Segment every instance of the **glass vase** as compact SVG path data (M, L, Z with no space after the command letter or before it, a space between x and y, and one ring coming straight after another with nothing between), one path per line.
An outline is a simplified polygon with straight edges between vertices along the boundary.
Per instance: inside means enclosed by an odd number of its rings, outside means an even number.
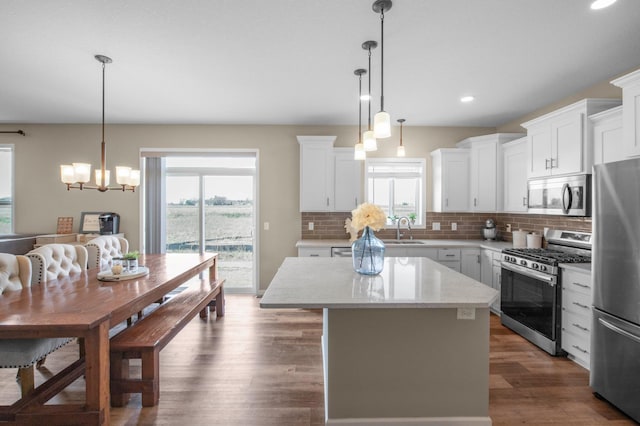
M382 272L384 264L384 255L385 247L383 242L375 236L372 230L368 226L364 228L362 236L352 244L352 252L353 266L355 271L361 274L368 275L376 275Z

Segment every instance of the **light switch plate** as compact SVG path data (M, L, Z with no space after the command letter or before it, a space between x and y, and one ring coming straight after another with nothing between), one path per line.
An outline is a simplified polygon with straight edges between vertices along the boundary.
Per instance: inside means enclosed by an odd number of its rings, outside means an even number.
M314 222L309 222L308 225L308 230L313 231L314 229Z
M432 225L432 230L439 231L440 229L440 223L438 222L433 222Z
M453 231L457 231L457 223L451 223L451 230Z
M267 230L269 230L269 222L264 222L264 228L265 232Z

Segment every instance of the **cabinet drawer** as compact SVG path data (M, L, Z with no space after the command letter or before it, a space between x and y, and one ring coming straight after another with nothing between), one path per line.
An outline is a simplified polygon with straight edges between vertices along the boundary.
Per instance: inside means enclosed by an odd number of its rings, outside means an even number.
M331 257L331 247L298 247L298 257Z
M565 310L586 316L591 316L591 296L586 294L574 291L568 290L565 284L563 284L562 300L562 304L563 310Z
M446 261L439 261L439 263L449 268L458 272L461 272L461 263L458 261L450 261L444 260Z
M577 337L581 338L587 350L590 346L590 336L592 324L591 323L591 316L586 316L580 315L567 311L562 311L562 328L563 332L568 332L576 335Z
M583 273L571 270L562 269L562 277L561 279L563 287L569 290L580 292L587 295L591 296L592 289L591 278L591 273Z
M461 254L460 249L438 249L438 260L441 261L459 261L461 258Z
M570 333L562 333L562 349L566 351L570 354L575 358L577 363L580 364L589 370L590 362L590 348L587 342L575 335Z

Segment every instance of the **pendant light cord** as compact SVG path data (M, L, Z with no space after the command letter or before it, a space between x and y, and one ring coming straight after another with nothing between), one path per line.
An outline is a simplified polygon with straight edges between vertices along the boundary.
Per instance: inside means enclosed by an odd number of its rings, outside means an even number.
M371 131L371 77L371 46L369 46L368 49L368 130Z
M100 185L103 189L105 187L106 173L106 154L105 131L105 67L106 65L103 61L102 66L102 130L101 153L101 180Z
M361 96L362 90L362 78L360 73L359 75L359 123L359 127L358 136L359 134L358 143L360 144L362 143L361 120L362 100L361 101L362 94Z
M381 10L381 86L380 107L380 111L384 111L384 81L384 6Z

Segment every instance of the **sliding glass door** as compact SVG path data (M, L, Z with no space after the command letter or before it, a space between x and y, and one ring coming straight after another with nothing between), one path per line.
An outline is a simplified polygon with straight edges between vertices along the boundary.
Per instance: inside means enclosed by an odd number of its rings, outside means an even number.
M165 252L215 252L219 253L219 276L226 278L225 291L240 293L255 293L257 272L255 252L256 194L256 155L221 153L216 155L210 154L201 156L167 155L163 158L161 178L163 189L163 210L159 216L163 218L163 246Z

